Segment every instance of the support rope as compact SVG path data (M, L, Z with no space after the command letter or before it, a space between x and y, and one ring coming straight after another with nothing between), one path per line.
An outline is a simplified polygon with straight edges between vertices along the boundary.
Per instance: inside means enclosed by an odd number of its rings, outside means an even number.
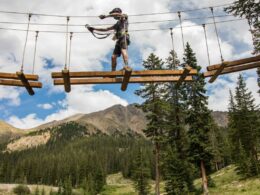
M182 24L181 13L179 10L178 14L180 25L181 33L182 37L183 51L185 51L185 44L184 41L185 43L184 38L183 29Z
M174 45L173 32L173 28L170 28L170 32L172 44L173 57L173 61L174 67L172 68L176 69L176 64L175 61L176 63L175 56L175 49Z
M126 18L124 18L125 22L124 20L124 36L126 47L126 51L128 56L128 48L127 37L127 33L126 22ZM125 65L128 66L128 62L129 61L125 62Z
M217 37L218 45L220 53L221 61L224 62L224 57L223 59L222 51L220 43L219 34L217 28L216 22L215 18L214 11L213 7L210 8L212 14L214 26L215 28L215 32Z
M36 57L37 47L38 37L39 31L36 31L35 39L35 43L34 52L33 65L32 74L34 74L35 68L35 61Z
M30 21L32 14L29 13L28 16L28 20L26 33L26 37L24 46L23 51L22 61L21 68L21 72L23 72L24 66L24 61L26 48L27 44L29 31Z
M69 56L68 69L70 69L71 59L71 52L72 44L73 32L70 32L70 43L69 52Z
M211 64L210 60L209 49L208 44L208 40L206 30L206 25L205 24L201 25L203 26L205 38L206 46L207 50L208 64L209 66Z
M66 45L65 60L65 65L64 69L67 70L67 60L68 46L68 34L69 34L68 30L68 26L70 18L71 17L67 17L66 33Z

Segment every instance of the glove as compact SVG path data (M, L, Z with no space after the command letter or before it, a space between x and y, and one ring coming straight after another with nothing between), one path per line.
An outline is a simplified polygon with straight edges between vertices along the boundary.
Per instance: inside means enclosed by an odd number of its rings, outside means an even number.
M99 18L101 19L105 19L107 17L104 15L100 15Z

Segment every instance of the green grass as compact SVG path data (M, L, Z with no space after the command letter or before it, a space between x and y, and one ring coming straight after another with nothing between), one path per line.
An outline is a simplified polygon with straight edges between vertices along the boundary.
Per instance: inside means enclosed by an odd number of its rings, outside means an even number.
M215 183L216 187L209 189L211 195L260 195L260 178L254 178L244 179L236 173L234 164L227 167L211 175L211 176ZM112 174L107 177L107 185L105 185L100 195L135 195L139 194L135 191L132 180L127 179L123 178L121 172L116 174ZM13 193L3 189L2 190L0 184L0 195L13 195ZM201 185L201 178L194 181L195 188L199 189ZM40 191L44 187L47 192L52 188L57 191L57 188L49 186L39 186ZM164 183L162 182L160 187L163 195L164 189ZM37 185L29 185L29 186L33 192ZM155 190L154 189L154 181L151 181L151 191ZM77 194L83 194L80 189L73 191ZM153 194L155 193L150 193Z
M234 164L227 167L211 175L216 187L209 189L211 195L260 195L260 178L254 178L244 179L236 173ZM109 175L107 179L107 184L104 188L101 195L137 195L133 186L133 182L130 180L124 179L121 174L117 174ZM194 181L195 188L199 189L201 185L201 178ZM164 182L161 185L161 191L163 195L164 189ZM152 180L151 185L153 191L154 187L154 183Z
M120 173L116 174L113 174L108 176L107 179L107 185L105 186L103 190L100 194L103 195L137 195L133 186L133 182L130 180L123 178L122 174Z
M217 195L259 195L260 193L260 178L254 178L244 179L236 173L234 164L229 166L211 175L212 178L216 186L217 187L211 188L209 188L210 194ZM198 189L201 185L201 179L197 179L194 183Z

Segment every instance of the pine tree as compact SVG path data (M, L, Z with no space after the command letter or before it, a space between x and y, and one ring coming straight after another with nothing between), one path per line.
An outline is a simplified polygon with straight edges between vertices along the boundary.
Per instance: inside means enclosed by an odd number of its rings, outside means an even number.
M207 106L208 106L208 101L207 99L205 86L206 84L203 75L200 73L201 67L197 65L197 61L195 55L190 46L189 43L187 43L184 56L184 62L193 68L198 70L199 74L194 78L194 82L192 83L189 91L190 95L189 94L188 102L189 108L187 114L187 124L189 124L188 133L190 144L189 152L192 159L196 166L200 167L201 174L202 178L204 194L208 193L207 169L212 158L212 153L210 145L210 139L209 134L211 126L213 120L211 116L210 111Z
M146 118L147 116L148 123L146 128L144 132L148 138L152 140L155 146L155 162L156 176L155 181L156 179L155 191L156 195L160 195L160 164L159 166L160 160L160 149L161 143L163 139L162 136L165 129L165 113L167 106L165 102L162 97L162 95L164 92L163 85L160 83L153 83L149 84L144 84L141 89L136 91L137 95L142 97L145 100L141 107L147 113ZM147 70L159 70L163 69L163 61L153 54L152 53L143 63L144 68Z
M260 174L260 167L258 154L259 148L259 133L260 129L259 116L259 108L255 105L255 101L250 91L249 93L242 75L239 75L236 89L234 99L232 93L231 95L229 109L229 115L230 123L229 121L230 135L230 139L232 143L233 147L233 154L235 162L237 162L239 171L242 174L246 176L252 176Z
M259 13L260 7L259 2L258 2L254 0L237 0L230 6L226 8L225 9L226 12L234 14L235 16L244 17L248 20L249 25L253 27L252 32L254 38L253 39L254 43L255 51L256 54L260 52L260 30Z
M167 83L166 85L165 100L168 105L167 124L168 122L167 131L167 139L165 139L167 147L164 153L164 159L165 177L166 183L165 187L167 194L180 194L181 192L186 193L193 190L193 184L192 176L191 165L188 161L188 143L185 126L185 112L187 109L187 94L186 90L187 86L185 84L178 87L173 83ZM173 70L178 68L179 61L175 52L171 51L169 56L166 60L167 65L167 69Z
M67 177L64 182L63 185L63 190L62 194L65 195L72 195L72 186L70 177Z
M244 17L248 20L249 26L250 24L251 30L250 28L253 37L254 51L255 55L256 54L260 53L260 26L259 17L260 7L260 3L254 0L237 0L230 6L226 8L225 9L226 12L234 14L235 16ZM260 68L257 69L258 79L258 85L260 89ZM259 92L260 94L260 90L259 88Z
M137 154L134 165L133 178L135 184L135 188L138 192L139 195L148 195L149 193L150 186L149 183L150 174L147 161L145 160L143 152L141 148Z

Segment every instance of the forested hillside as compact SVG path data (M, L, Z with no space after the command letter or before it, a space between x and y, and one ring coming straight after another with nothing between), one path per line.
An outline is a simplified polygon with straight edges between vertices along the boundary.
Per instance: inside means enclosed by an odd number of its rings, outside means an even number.
M28 135L37 134L41 134L48 131L52 134L46 145L42 145L32 149L14 152L5 152L0 154L0 183L14 183L45 184L58 186L65 182L69 182L74 187L82 187L88 192L97 193L105 183L106 175L111 173L122 172L125 177L130 177L132 173L133 162L139 148L142 147L146 154L146 158L149 163L150 171L152 174L152 154L151 143L140 136L132 132L123 135L119 131L110 136L106 135L101 132L91 136L87 128L74 122L70 122L51 129L45 129L37 132L33 132Z

